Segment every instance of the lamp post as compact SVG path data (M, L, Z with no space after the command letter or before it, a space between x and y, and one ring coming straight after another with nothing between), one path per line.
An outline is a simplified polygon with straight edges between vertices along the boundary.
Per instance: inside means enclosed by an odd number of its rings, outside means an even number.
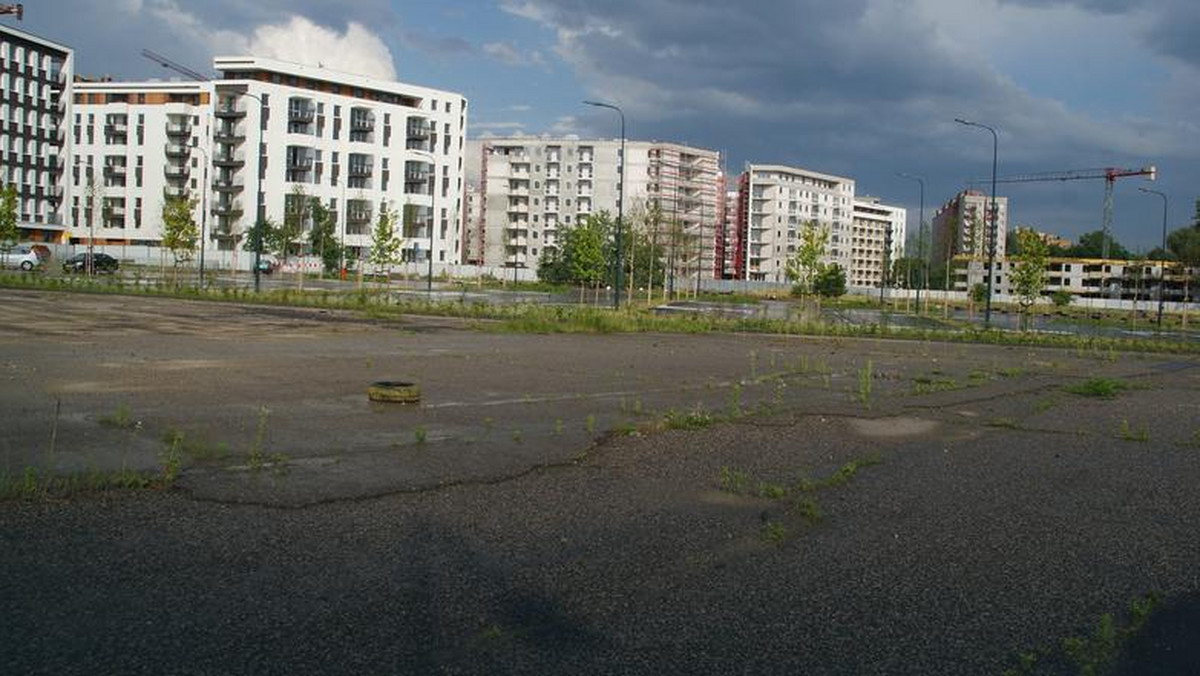
M425 151L417 149L408 149L410 153L427 159L432 167L431 212L429 223L429 250L427 254L428 263L427 272L427 295L431 297L432 291L434 236L434 226L437 221L436 202L437 185L438 181L436 156L433 151Z
M993 160L992 167L990 221L988 228L988 242L987 295L985 309L985 328L990 328L993 282L995 275L995 260L998 212L996 202L996 178L998 151L998 136L996 130L990 126L962 119L957 117L955 121L966 126L977 127L991 132L993 139Z
M920 206L920 220L918 230L918 257L924 264L924 269L922 275L923 281L916 290L916 306L918 314L920 314L921 286L928 284L928 273L929 263L925 260L924 245L925 240L924 233L925 224L924 217L924 201L925 183L923 178L902 172L898 172L896 176L919 182Z
M618 214L616 234L616 271L614 293L614 309L619 309L621 300L621 290L623 278L623 257L622 241L623 219L623 193L625 178L625 117L622 109L615 105L603 102L589 101L583 101L587 105L611 109L619 114L621 122L621 146L618 176Z
M1138 190L1144 193L1159 195L1163 202L1162 235L1162 250L1165 257L1167 250L1167 226L1168 196L1163 192L1139 186ZM1164 311L1166 261L1164 257L1162 264L1160 274L1159 297L1157 320L1161 331Z
M200 250L199 283L202 290L204 286L205 266L205 248L207 211L207 191L208 169L211 163L209 155L206 149L200 146L198 142L192 148L199 151L204 155L205 161L202 183L201 205Z
M255 149L256 185L254 230L255 234L254 283L255 292L259 293L261 286L261 272L260 268L261 262L263 242L262 221L264 220L261 189L263 168L261 163L262 153L262 129L265 119L263 114L266 105L261 97L246 91L240 91L240 95L249 97L258 101L260 105L259 118L256 124L258 131L258 136Z

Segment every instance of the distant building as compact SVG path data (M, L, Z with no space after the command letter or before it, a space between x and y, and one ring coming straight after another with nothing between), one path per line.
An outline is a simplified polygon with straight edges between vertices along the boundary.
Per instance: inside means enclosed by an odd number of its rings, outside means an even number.
M1165 278L1164 292L1166 301L1182 301L1195 295L1194 288L1189 294L1188 281L1195 278L1195 270L1190 271L1168 263L1165 269L1162 262L1145 260L1094 259L1053 257L1047 260L1045 296L1061 290L1078 297L1135 300L1157 300L1159 280ZM954 260L954 289L965 292L977 284L987 284L986 260L962 256ZM1010 274L1017 261L1007 259L996 261L996 274L993 280L993 292L999 294L1011 294Z
M906 212L904 208L884 204L877 198L864 196L853 199L853 225L851 235L851 253L850 266L847 271L847 285L862 287L877 287L888 281L887 266L904 256L906 232Z
M477 139L468 145L468 176L480 189L480 205L464 236L470 244L469 262L490 266L536 269L540 256L559 245L560 229L576 225L590 215L604 211L617 218L621 161L619 140L534 137ZM639 215L656 206L663 216L659 231L646 234L654 239L662 257L680 279L693 277L698 269L704 277L712 277L718 267L716 248L721 193L718 152L710 150L662 142L627 141L625 150L624 213L628 228L639 227Z
M0 170L0 183L16 186L18 191L18 224L22 231L22 238L40 241L61 241L65 236L64 207L70 196L70 187L64 175L67 160L71 155L71 140L64 129L71 119L74 60L73 49L7 25L0 25Z
M1014 232L1026 230L1031 231L1043 242L1048 246L1064 249L1073 246L1073 242L1069 239L1058 236L1059 235L1039 231L1029 226L1015 226Z
M76 120L72 127L73 153L71 180L70 239L72 243L159 245L162 237L162 210L165 200L175 197L195 197L195 223L205 225L201 196L206 189L213 195L207 202L217 214L228 186L206 186L205 180L217 175L206 168L211 155L213 85L208 82L168 82L116 83L109 81L79 81L74 90Z
M839 264L846 272L849 283L854 256L853 227L855 180L789 166L749 164L739 180L734 275L737 279L783 283L787 281L786 266L797 250L802 227L810 221L828 229L830 234L824 262Z
M988 220L985 216L989 209L991 200L986 193L975 190L964 190L939 208L935 213L932 223L933 246L932 260L943 260L960 255L984 258L988 257ZM996 197L997 215L995 219L995 257L1000 260L1005 256L1007 228L1007 197Z

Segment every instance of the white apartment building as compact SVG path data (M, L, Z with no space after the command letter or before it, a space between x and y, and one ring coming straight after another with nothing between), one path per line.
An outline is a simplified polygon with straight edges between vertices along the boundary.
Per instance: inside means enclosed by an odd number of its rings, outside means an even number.
M220 250L235 250L258 212L281 221L297 187L322 201L337 215L339 235L349 249L348 257L364 257L370 248L372 228L384 204L404 215L397 227L402 233L404 260L445 264L458 263L464 253L461 234L464 136L469 103L461 94L258 57L217 57L213 67L222 74L214 83L213 185L215 191L213 236Z
M787 282L786 264L797 252L802 227L811 222L828 229L829 235L824 262L837 264L846 271L848 285L853 276L854 246L854 214L855 180L788 166L748 164L739 184L735 278L780 283Z
M157 82L125 83L81 81L75 84L71 181L70 239L72 243L158 246L162 237L162 212L167 199L174 197L195 197L195 221L204 226L204 204L214 205L206 181L211 153L213 84L208 82Z
M932 256L944 260L959 255L965 255L986 258L988 254L988 221L985 217L990 210L990 199L987 194L976 190L964 190L951 199L936 211L932 223L933 245ZM998 260L1005 257L1008 215L1007 197L996 197L997 210L995 244L995 255Z
M71 153L70 140L63 128L70 116L74 61L73 49L9 26L0 25L0 183L18 187L18 224L22 231L22 238L44 241L61 241L64 231L63 205L70 194L64 175L65 160Z
M861 287L878 287L882 284L890 281L885 264L889 266L904 255L906 228L906 209L884 204L877 198L864 196L853 199L853 219L850 244L851 254L850 266L847 270L847 285Z
M558 229L575 225L595 212L606 211L616 218L621 171L621 141L522 137L471 141L468 147L471 177L480 190L480 207L467 227L471 250L466 262L490 266L536 268L538 259L546 249L556 247ZM662 231L653 235L678 276L694 275L699 264L703 275L711 277L716 264L714 251L718 233L719 153L671 143L625 141L624 215L628 228L641 228L641 214L656 205L663 215ZM673 238L668 223L677 223Z

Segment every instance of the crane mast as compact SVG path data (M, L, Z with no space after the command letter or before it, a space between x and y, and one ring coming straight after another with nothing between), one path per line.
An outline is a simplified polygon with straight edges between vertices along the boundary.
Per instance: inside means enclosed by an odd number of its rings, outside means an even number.
M1110 253L1110 245L1113 216L1113 196L1115 180L1122 178L1144 176L1152 181L1157 179L1157 170L1154 165L1140 168L1098 168L1023 174L995 178L997 184L1086 180L1105 180L1105 191L1102 226L1102 258L1108 258ZM969 186L985 182L991 179L977 179L968 182Z

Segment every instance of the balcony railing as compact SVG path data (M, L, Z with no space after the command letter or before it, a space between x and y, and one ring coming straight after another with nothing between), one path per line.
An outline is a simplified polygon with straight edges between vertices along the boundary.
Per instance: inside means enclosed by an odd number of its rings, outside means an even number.
M167 178L176 179L187 178L190 174L190 169L186 166L167 165L164 169L164 173Z
M183 198L188 196L188 192L187 188L180 186L169 186L164 187L163 192L164 198L172 199L177 198Z
M375 122L374 117L368 116L362 116L358 117L352 117L350 123L350 127L352 131L359 131L368 132L373 130L375 126Z
M240 204L236 202L222 203L219 202L213 206L213 213L219 216L224 216L237 218L241 216L244 212Z
M192 128L190 124L184 123L181 124L177 123L168 123L166 127L166 131L169 136L188 136L191 134Z
M119 177L125 177L127 173L127 167L124 165L104 165L104 173L106 176Z
M165 154L169 157L176 158L189 156L190 152L190 147L185 145L173 144L166 144L164 148Z
M245 140L245 134L232 129L219 129L214 134L214 140L219 143L239 143Z
M213 165L220 167L240 167L244 165L245 161L241 156L230 154L218 154L213 157Z
M314 162L314 158L310 156L289 156L287 159L287 165L288 169L296 171L308 171L312 169Z
M363 177L372 175L373 171L372 165L368 164L350 164L348 168L348 176L355 177Z
M358 224L369 223L372 217L372 213L370 209L356 208L351 208L347 210L347 222L350 224Z
M238 192L244 189L244 185L242 181L224 180L217 179L213 183L213 190L220 192Z
M223 104L217 106L215 112L216 117L226 119L232 119L244 117L246 113L245 109L241 109L235 104Z
M432 125L426 122L420 123L409 123L406 128L406 134L408 139L417 140L423 140L429 138L433 132Z
M315 116L315 110L310 107L289 107L288 114L288 120L294 122L311 122Z

